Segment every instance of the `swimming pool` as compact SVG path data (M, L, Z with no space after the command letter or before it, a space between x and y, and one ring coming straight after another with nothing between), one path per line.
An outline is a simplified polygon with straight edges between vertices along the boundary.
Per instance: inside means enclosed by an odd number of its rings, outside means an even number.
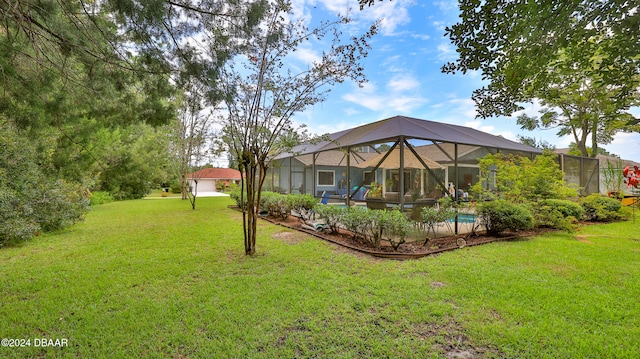
M458 223L475 223L476 216L473 214L465 213L461 213L459 214L458 215ZM455 218L447 221L448 222L454 223L455 222Z

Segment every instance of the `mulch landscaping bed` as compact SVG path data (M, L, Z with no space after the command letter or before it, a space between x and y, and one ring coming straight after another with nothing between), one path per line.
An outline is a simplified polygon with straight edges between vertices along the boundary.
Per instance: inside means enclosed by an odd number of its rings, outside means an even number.
M380 248L372 248L369 243L361 239L355 238L351 232L343 230L333 234L309 229L302 227L303 223L298 217L290 216L286 219L265 216L259 217L274 224L278 225L306 233L313 236L358 252L377 257L402 260L403 259L413 259L465 247L466 246L472 246L500 241L517 239L527 237L541 232L537 231L513 233L508 233L502 236L496 237L488 236L483 233L479 233L474 235L461 235L437 238L429 240L425 246L423 242L413 242L402 244L396 252L391 245L386 241L382 241Z

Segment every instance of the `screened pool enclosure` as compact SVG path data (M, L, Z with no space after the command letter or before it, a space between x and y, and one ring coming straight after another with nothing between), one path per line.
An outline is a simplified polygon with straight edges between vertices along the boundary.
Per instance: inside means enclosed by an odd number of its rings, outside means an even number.
M423 204L433 204L440 198L447 196L458 201L469 201L469 188L479 180L479 159L490 153L511 153L531 158L543 152L539 149L466 127L400 116L387 119L327 135L327 139L318 143L298 145L291 153L281 155L272 161L265 183L265 189L286 193L308 193L331 203L343 203L347 205L366 205L370 208L398 208L402 210ZM564 156L557 158L568 180L583 188L587 193L598 192L598 162L594 159Z

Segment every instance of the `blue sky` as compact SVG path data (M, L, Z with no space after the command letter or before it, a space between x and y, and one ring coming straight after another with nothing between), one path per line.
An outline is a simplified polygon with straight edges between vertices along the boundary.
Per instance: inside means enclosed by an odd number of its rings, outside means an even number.
M457 1L446 0L434 1L385 0L361 12L356 0L294 0L294 9L311 22L331 18L332 14L345 11L351 5L352 13L359 18L347 31L362 32L375 20L382 19L380 31L371 42L372 47L368 57L363 63L369 82L360 89L355 83L347 82L332 87L327 100L293 117L295 122L307 124L310 131L317 134L329 133L400 115L466 126L514 140L518 134L545 140L559 148L568 147L571 137L558 138L555 130L523 131L516 123L515 117L483 119L476 118L475 106L471 98L472 91L484 84L479 73L450 75L441 73L440 69L443 64L456 58L455 48L444 35L444 28L458 21ZM623 158L640 161L640 134L621 134L617 135L614 142L603 147ZM306 44L296 55L300 61L312 61L322 50L314 44ZM533 116L541 106L528 105L526 111ZM640 109L634 107L633 113L640 117Z

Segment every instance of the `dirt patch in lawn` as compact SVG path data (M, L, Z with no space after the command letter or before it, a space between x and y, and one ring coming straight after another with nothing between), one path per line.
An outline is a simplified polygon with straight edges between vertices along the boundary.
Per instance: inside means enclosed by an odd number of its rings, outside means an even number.
M433 348L437 350L443 354L445 358L455 359L466 359L492 357L502 357L497 348L486 347L473 344L464 332L463 326L450 317L445 317L442 321L435 323L428 323L416 324L412 326L408 334L417 336L422 340L427 340L432 343Z
M305 234L298 231L283 231L281 232L276 233L272 236L275 240L276 239L280 240L288 244L297 244L304 240L304 239L308 237L309 236Z

